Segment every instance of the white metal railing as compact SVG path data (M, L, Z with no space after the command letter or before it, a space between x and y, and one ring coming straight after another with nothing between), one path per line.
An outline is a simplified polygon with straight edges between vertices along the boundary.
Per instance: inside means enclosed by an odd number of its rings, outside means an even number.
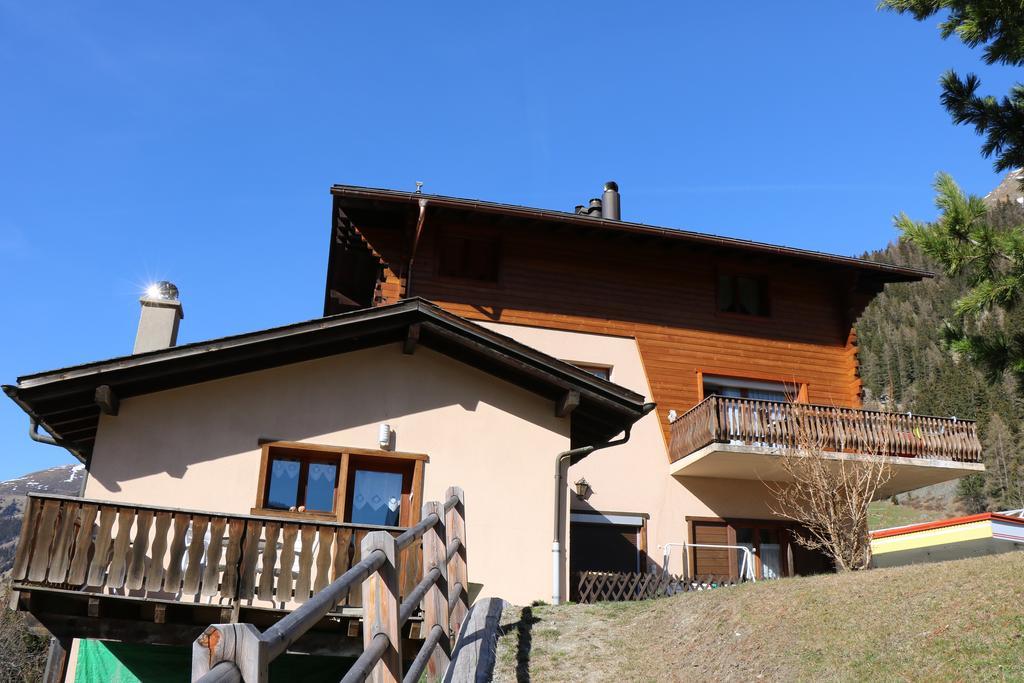
M756 581L752 549L741 545L712 544L700 543L690 543L685 542L673 542L658 546L664 549L663 562L663 570L668 573L671 551L673 547L681 547L683 554L683 576L688 577L689 573L687 564L688 548L696 548L738 550L743 552L743 558L740 565L739 572L740 580Z

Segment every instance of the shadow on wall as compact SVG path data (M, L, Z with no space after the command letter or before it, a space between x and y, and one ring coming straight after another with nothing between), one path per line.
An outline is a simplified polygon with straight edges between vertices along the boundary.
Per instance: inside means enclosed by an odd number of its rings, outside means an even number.
M759 480L742 480L694 477L674 478L712 511L709 516L723 518L780 519L769 510L774 498L765 483Z
M525 299L514 288L488 290L488 302L481 303L481 292L474 288L454 289L439 281L436 274L438 241L433 238L446 221L438 217L425 228L412 274L417 294L431 300L461 304L492 321L501 322L506 311L529 310L557 316L585 316L600 320L611 318L643 325L672 326L726 334L794 342L844 346L848 330L842 311L835 301L835 291L849 286L843 274L824 273L818 264L790 260L783 269L776 266L770 284L772 315L752 325L742 316L721 315L717 309L719 272L764 270L763 256L748 253L716 257L699 248L676 246L678 258L666 258L665 242L635 243L613 238L588 242L588 258L580 260L579 242L573 239L551 240L549 229L524 226L502 241L502 271L522 278L548 282L566 279L565 263L575 263L571 287L551 288L558 295ZM385 226L359 224L371 244L388 244ZM395 258L387 246L383 247L384 258ZM688 265L679 269L680 258ZM649 287L656 280L658 288Z
M118 417L102 416L90 475L111 491L120 491L122 482L162 473L181 479L190 465L248 453L259 462L259 439L302 441L362 428L357 439L346 434L345 445L376 448L377 424L391 421L397 428L399 450L416 451L410 434L403 435L403 418L415 417L429 427L432 443L458 437L465 441L466 419L484 404L548 430L564 432L564 419L555 418L548 401L442 354L420 347L413 356L403 354L399 343L237 376L123 400ZM489 439L503 438L482 424L475 430Z

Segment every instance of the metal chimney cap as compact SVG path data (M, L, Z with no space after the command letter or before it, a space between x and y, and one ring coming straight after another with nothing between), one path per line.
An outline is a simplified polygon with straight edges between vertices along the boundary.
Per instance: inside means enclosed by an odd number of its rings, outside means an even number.
M619 189L617 183L614 181L607 181L604 185L604 190L609 191L618 191Z
M179 291L175 284L168 281L159 281L148 286L145 291L145 298L153 300L166 301L178 301L179 297Z

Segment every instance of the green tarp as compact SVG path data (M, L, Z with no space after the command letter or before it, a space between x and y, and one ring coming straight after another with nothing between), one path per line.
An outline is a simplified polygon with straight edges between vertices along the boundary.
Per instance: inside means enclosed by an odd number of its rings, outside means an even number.
M75 672L75 683L184 683L190 680L191 668L191 652L190 648L80 640ZM271 664L270 681L281 681L338 682L354 660L345 658L295 655L285 655Z

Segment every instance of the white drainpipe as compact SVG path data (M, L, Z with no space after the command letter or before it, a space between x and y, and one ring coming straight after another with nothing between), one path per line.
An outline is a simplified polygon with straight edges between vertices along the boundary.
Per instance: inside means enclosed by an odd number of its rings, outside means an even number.
M568 467L573 457L578 457L579 461L594 451L623 444L629 441L632 425L626 428L622 438L601 444L580 447L559 453L555 459L555 492L554 529L552 545L552 604L557 605L562 602L561 587L561 563L563 552L560 542L564 528L563 513L565 506L565 481ZM656 403L646 403L643 407L644 417L656 407Z

